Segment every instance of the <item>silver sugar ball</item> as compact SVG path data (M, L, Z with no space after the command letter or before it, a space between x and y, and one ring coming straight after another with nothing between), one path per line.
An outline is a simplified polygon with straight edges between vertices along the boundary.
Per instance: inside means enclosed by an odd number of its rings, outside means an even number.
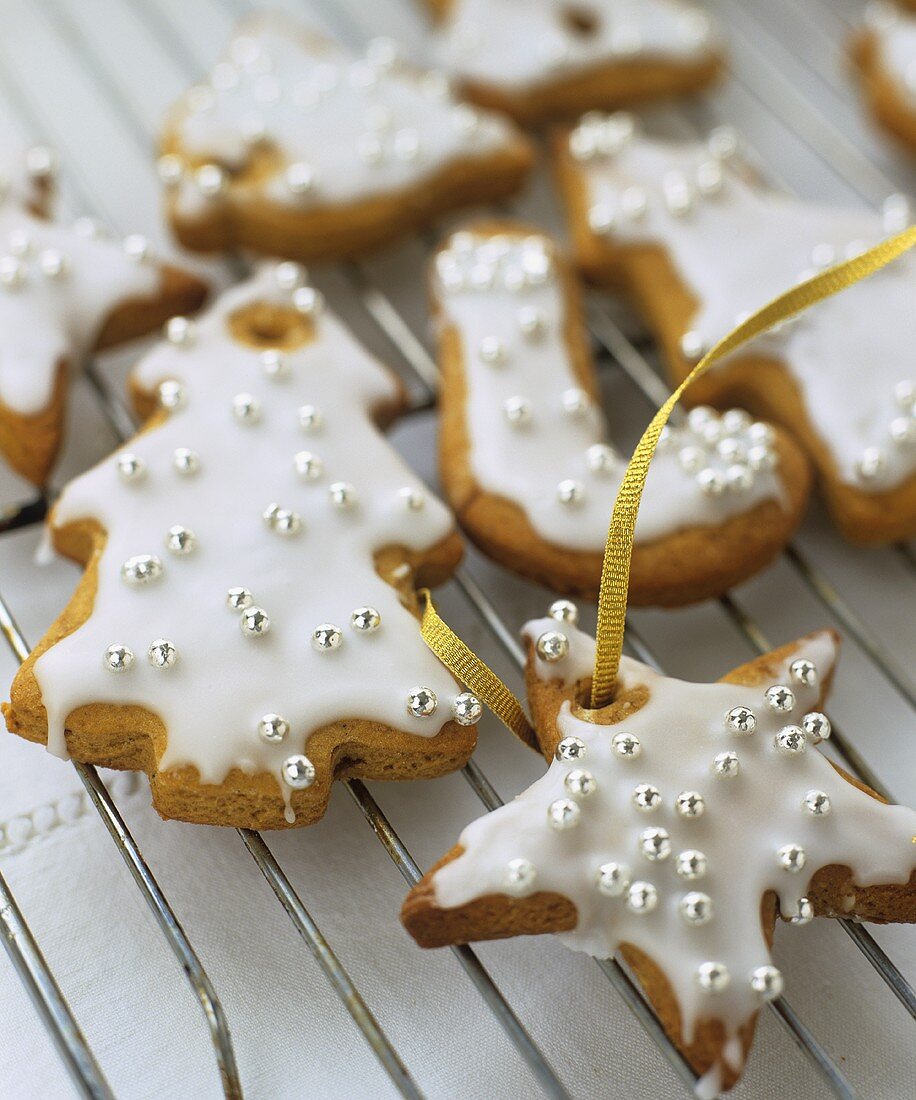
M434 714L438 706L438 700L436 695L430 688L420 687L415 687L408 693L407 702L407 712L415 718L427 718Z
M804 730L796 725L789 725L784 727L775 735L774 742L777 751L782 754L791 756L800 754L805 751L807 742Z
M784 869L792 873L798 873L804 868L806 861L806 855L803 848L793 842L780 847L777 851L776 855L778 864Z
M794 694L791 689L783 685L770 686L766 691L765 696L767 704L772 710L778 713L789 713L795 706L796 701Z
M779 970L771 965L764 965L753 970L750 977L750 984L752 989L763 1002L773 1001L781 995L784 985L783 979Z
M313 784L316 774L314 765L306 756L298 754L289 757L283 763L281 771L282 777L286 785L293 789L306 789Z
M374 608L368 606L364 606L355 609L351 614L350 623L352 629L359 633L371 633L377 630L381 624L381 617L378 611Z
M504 879L504 891L512 896L520 897L530 893L536 879L536 870L534 866L528 859L517 858L509 861L506 867L506 873Z
M290 730L290 723L277 713L267 713L258 722L258 734L263 741L272 744L283 742Z
M581 760L586 756L587 750L586 744L581 738L574 736L568 736L560 740L555 751L555 759L562 761L570 761Z
M127 671L132 665L134 661L134 654L127 646L119 644L112 644L107 647L103 655L103 665L109 671L117 673Z
M130 557L121 565L121 575L123 580L131 586L140 586L148 584L162 576L163 568L161 560L154 555L142 554Z
M631 884L627 891L626 902L627 907L631 912L642 915L651 912L656 908L658 901L658 895L656 887L650 883L642 881L638 881Z
M167 669L173 667L178 659L178 651L176 647L170 640L161 638L153 641L148 650L148 661L155 669Z
M570 798L562 798L554 801L548 806L547 815L549 827L559 831L571 828L578 824L581 812L579 805Z
M257 606L249 606L244 609L240 619L240 628L243 634L249 637L259 637L267 634L270 629L270 620L265 611Z
M239 586L230 588L227 593L226 600L227 604L231 609L238 610L243 610L249 607L253 604L253 597L251 591L244 587Z
M462 692L455 699L453 705L453 717L458 724L464 726L473 726L479 722L483 714L483 706L480 700L472 692Z
M564 659L569 651L569 641L566 635L558 631L546 631L537 638L535 648L538 658L548 663L555 663Z
M639 836L639 848L642 855L648 860L653 862L666 860L672 852L669 832L664 827L652 827L642 830Z
M693 891L686 894L680 899L678 907L680 914L685 922L692 926L700 926L706 924L712 919L714 910L712 900L707 894L697 891Z
M330 623L321 623L313 631L311 637L311 643L314 649L320 652L326 652L338 649L342 645L343 635L339 627Z
M631 877L630 869L626 864L612 861L601 865L596 872L595 885L598 891L605 896L614 897L620 897L630 885Z
M642 749L641 742L633 734L619 733L612 738L612 749L615 755L623 759L635 759L640 756Z

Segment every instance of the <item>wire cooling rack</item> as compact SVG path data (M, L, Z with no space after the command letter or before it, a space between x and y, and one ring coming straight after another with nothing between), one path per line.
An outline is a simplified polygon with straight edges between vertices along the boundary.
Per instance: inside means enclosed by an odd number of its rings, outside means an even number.
M116 229L129 229L127 200L113 200L79 156L79 141L56 111L57 96L81 96L105 106L86 123L124 144L123 186L135 204L154 202L150 159L160 107L206 70L235 19L250 10L248 0L15 0L4 5L4 17L17 21L16 40L0 40L0 107L5 131L64 148L65 204L102 216ZM736 119L753 134L746 154L772 184L804 190L811 197L878 205L891 191L912 189L916 179L910 165L863 124L840 59L849 34L862 22L860 0L720 0L719 9L731 37L732 74L724 90L675 112L654 112L658 126L693 134ZM773 575L706 608L718 630L730 629L750 652L764 652L784 638L779 585L800 586L850 643L873 694L882 700L885 721L912 724L916 687L898 647L914 641L891 608L916 594L916 555L908 544L863 556L841 546L815 511ZM411 278L393 274L390 259L346 265L328 276L332 305L357 301L368 338L406 378L418 416L435 407L438 378L427 345L417 271L438 233L409 244ZM94 768L75 764L78 776L202 1010L224 1096L242 1097L230 1027L217 990L101 776ZM114 1095L5 879L0 874L0 922L7 951L80 1095L100 1098ZM256 832L239 830L240 839L397 1091L407 1098L423 1093L265 840ZM599 296L589 299L589 323L603 380L636 411L631 436L669 392L642 337ZM515 632L533 598L520 584L493 583L501 576L472 553L454 581L458 596L477 616L480 649L517 673L524 661ZM416 44L420 17L410 0L314 0L311 4L290 0L274 5L315 19L355 45L376 33L388 33ZM560 1077L474 948L452 948L464 972L525 1062L545 1097L566 1098L582 1090L577 1082ZM688 1090L696 1084L693 1072L667 1038L627 971L614 959L596 963ZM783 996L768 1006L836 1097L858 1096L842 1068ZM908 757L876 767L880 737L855 748L838 725L829 744L843 764L881 794L906 800L914 789L889 790L888 775L905 778ZM628 625L628 648L638 658L657 667L677 654L667 635L698 620L638 611ZM357 780L343 784L406 882L418 882L422 870L367 787ZM858 924L838 922L912 1019L916 1020L916 994L880 944ZM88 382L115 438L127 438L136 424L110 382L91 364ZM13 612L26 593L8 591L0 580L0 630L17 661L30 650ZM0 507L0 532L7 534L42 521L49 501L41 496ZM486 810L502 801L478 763L471 761L462 774ZM534 196L510 211L550 225L556 216L536 187ZM45 57L59 85L30 66L30 55ZM231 265L215 273L226 280L238 273ZM863 711L854 705L843 708L855 722ZM149 80L166 84L148 98Z

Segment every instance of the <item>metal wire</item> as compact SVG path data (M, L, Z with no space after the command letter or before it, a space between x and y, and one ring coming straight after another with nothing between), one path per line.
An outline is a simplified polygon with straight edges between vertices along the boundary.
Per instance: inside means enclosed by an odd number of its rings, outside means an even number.
M422 1094L361 996L349 975L340 962L259 832L239 828L238 833L308 948L369 1043L376 1056L401 1094L409 1100L422 1100Z
M816 1068L836 1096L849 1100L858 1100L859 1094L842 1074L834 1063L813 1037L810 1031L783 997L769 1003L775 1015L785 1028L795 1044Z
M113 1100L113 1095L40 950L29 927L10 890L4 876L0 872L0 930L7 953L52 1039L79 1094L92 1100Z
M490 1009L500 1021L543 1089L546 1095L559 1100L571 1100L570 1096L484 967L471 947L459 944L450 948L475 985ZM422 873L406 846L394 830L368 790L360 780L352 779L343 783L408 884L413 887L422 879Z

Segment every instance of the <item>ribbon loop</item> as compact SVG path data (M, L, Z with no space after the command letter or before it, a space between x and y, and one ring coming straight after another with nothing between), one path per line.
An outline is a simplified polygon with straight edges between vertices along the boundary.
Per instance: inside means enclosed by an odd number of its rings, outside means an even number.
M901 256L916 243L916 225L852 259L839 264L786 292L749 317L713 347L694 368L658 410L636 447L627 468L614 506L605 550L599 599L596 657L591 694L591 707L596 709L612 701L623 645L628 593L630 566L638 511L649 467L662 430L684 391L715 363L773 327L878 271Z
M537 739L518 699L501 680L445 623L437 613L429 589L421 589L418 594L422 611L422 637L428 646L459 681L463 683L487 705L520 740L539 752Z

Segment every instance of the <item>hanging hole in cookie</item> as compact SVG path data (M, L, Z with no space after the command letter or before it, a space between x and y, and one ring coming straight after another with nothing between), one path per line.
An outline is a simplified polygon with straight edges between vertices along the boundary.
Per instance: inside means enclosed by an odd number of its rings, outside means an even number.
M579 4L567 4L561 10L561 20L566 30L573 35L580 38L590 38L597 34L600 28L600 19L598 13L587 5Z
M628 688L623 688L618 681L610 702L597 709L591 707L591 678L577 684L572 703L573 712L578 716L597 725L611 725L619 723L643 707L649 698L649 689L644 685L638 684Z
M251 303L233 312L228 319L228 329L236 341L257 349L292 350L312 341L315 336L314 320L295 309L264 301Z

